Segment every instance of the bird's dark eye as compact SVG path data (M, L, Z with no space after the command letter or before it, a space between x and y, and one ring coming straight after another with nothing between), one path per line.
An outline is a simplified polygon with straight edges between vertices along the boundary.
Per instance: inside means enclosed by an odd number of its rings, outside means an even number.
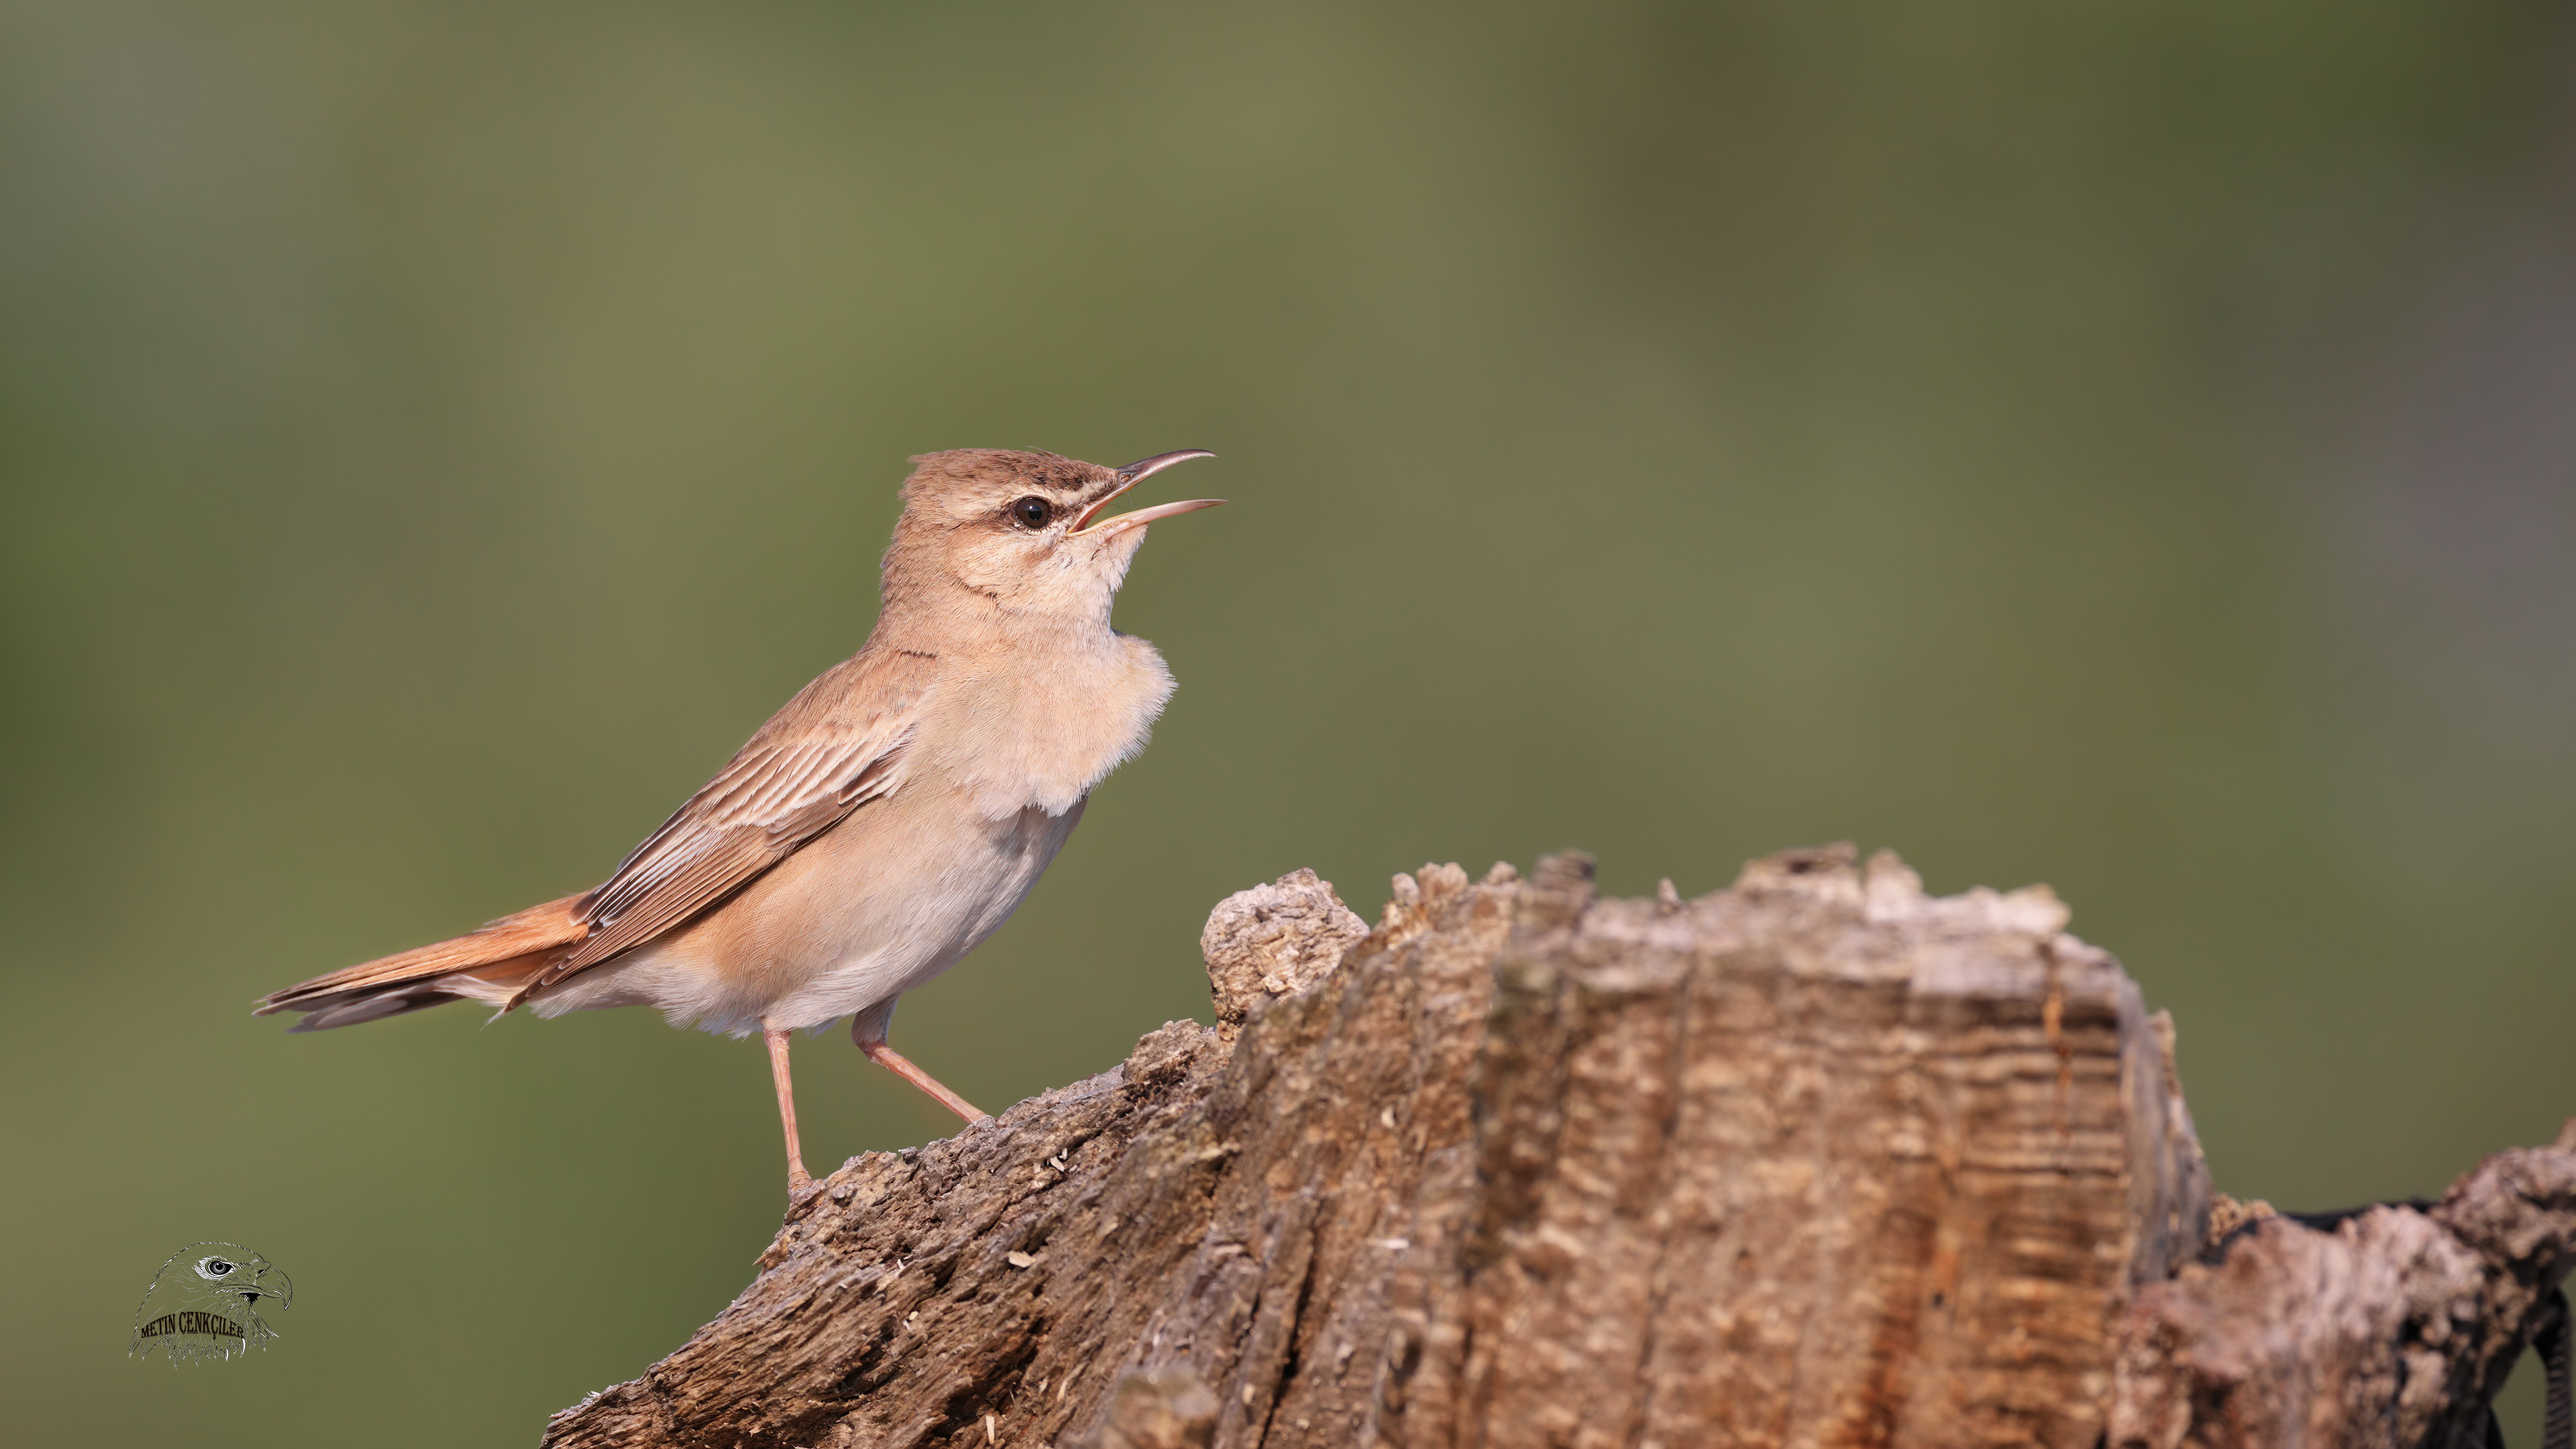
M1007 512L1020 524L1032 528L1042 527L1050 520L1053 510L1047 499L1033 495L1022 498L1011 504Z

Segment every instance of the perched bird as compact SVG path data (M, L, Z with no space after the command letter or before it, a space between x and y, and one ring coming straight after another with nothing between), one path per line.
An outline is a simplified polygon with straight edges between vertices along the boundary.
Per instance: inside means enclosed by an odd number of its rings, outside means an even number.
M1141 749L1175 682L1151 644L1111 628L1112 601L1152 521L1223 502L1192 499L1099 518L1108 502L1166 466L1214 454L1180 449L1113 469L1042 452L966 449L917 456L882 570L880 619L860 652L812 681L596 889L517 912L469 934L318 977L263 998L257 1012L303 1011L297 1032L349 1025L462 998L549 1015L614 1006L653 1005L674 1024L766 1039L785 1133L791 1199L812 1190L799 1148L789 1068L789 1034L849 1014L858 1048L971 1122L985 1115L887 1045L897 998L954 965L1010 916L1060 850L1098 781Z

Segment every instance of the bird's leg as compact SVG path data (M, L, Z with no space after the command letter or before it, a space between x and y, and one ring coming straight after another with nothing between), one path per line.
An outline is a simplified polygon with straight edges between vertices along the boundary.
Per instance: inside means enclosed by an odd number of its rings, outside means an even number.
M800 1202L817 1188L802 1161L792 1091L789 1051L792 1035L790 1031L764 1028L764 1034L770 1057L785 1141L788 1169L788 1192L791 1203Z
M853 1015L852 1039L868 1059L922 1090L970 1124L990 1117L890 1047L888 1037L895 1002L891 1000Z

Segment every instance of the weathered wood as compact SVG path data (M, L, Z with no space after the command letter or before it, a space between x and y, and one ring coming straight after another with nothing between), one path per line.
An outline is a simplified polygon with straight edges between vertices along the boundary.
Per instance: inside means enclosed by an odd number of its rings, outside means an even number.
M1373 932L1304 871L1222 903L1205 936L1220 1028L1175 1022L1144 1038L1126 1064L924 1148L852 1159L780 1233L742 1297L667 1360L554 1418L549 1446L1154 1445L2099 1445L2439 1444L2478 1413L2576 1238L2576 1142L2498 1159L2428 1214L2384 1209L2332 1233L2261 1222L2204 1266L2211 1193L2174 1072L2171 1029L2107 955L2063 933L2065 909L2043 889L1933 899L1892 855L1859 870L1841 847L1756 861L1732 889L1696 900L1596 901L1580 856L1471 880L1454 865L1404 877ZM2345 1427L2375 1412L2397 1437L2264 1437L2332 1398Z
M2527 1342L2540 1304L2576 1259L2576 1120L2550 1148L2508 1150L2489 1158L2433 1205L2371 1207L2322 1232L2253 1204L2200 1261L2138 1295L2124 1324L2109 1428L2116 1449L2327 1449L2409 1449L2417 1445L2475 1449L2485 1443L2486 1407Z

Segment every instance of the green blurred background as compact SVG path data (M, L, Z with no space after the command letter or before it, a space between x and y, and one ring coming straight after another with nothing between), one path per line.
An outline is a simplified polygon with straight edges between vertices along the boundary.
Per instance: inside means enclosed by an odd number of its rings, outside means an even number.
M0 1225L22 1256L0 1367L16 1444L531 1444L548 1413L668 1352L744 1283L781 1210L778 1135L758 1045L669 1030L644 1011L484 1024L465 1007L309 1038L245 1014L254 994L593 883L799 685L862 641L906 454L961 445L1037 446L1109 463L1186 445L1218 450L1155 492L1236 502L1155 530L1118 610L1183 681L1152 750L1113 779L1029 907L964 969L907 999L896 1041L970 1097L996 1107L1115 1063L1141 1031L1207 1009L1195 938L1224 893L1311 864L1373 917L1392 870L1592 848L1612 892L1721 887L1748 855L1841 838L1900 849L1940 891L2046 880L2180 1021L2183 1073L2221 1186L2301 1208L2437 1190L2489 1150L2547 1139L2576 1105L2576 756L2576 25L2553 5L683 6L19 1L0 9L0 900L8 1004ZM185 1373L124 1359L132 1304L165 1254L199 1237L251 1244L297 1280L278 1349ZM798 1043L808 1154L818 1165L946 1133L949 1122L834 1036ZM2526 1368L2507 1429L2522 1444L2537 1420Z

